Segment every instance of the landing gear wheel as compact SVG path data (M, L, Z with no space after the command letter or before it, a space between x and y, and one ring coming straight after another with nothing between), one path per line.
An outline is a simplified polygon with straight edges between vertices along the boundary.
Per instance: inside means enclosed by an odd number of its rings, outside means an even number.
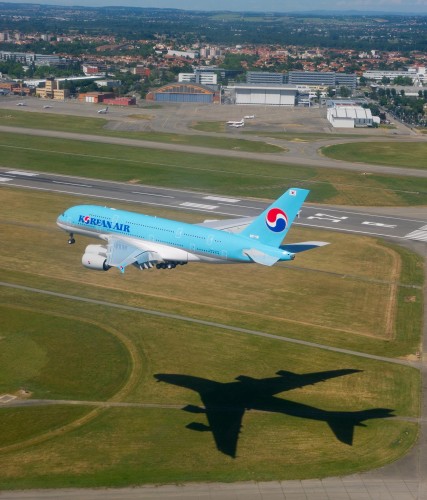
M72 233L70 233L70 236L68 240L68 244L74 244L75 242L75 240Z

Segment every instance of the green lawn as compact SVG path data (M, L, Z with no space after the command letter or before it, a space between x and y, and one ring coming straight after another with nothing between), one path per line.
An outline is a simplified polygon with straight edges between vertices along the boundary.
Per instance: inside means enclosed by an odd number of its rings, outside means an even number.
M426 159L427 155L427 143L423 142L365 142L352 143L327 146L322 148L322 154L331 158L347 161L358 162L382 165L387 165L406 168L427 169Z
M246 334L226 327L246 328L389 357L413 355L419 348L422 318L423 259L407 250L366 237L297 228L291 230L288 241L324 239L332 244L321 249L303 254L292 263L269 268L253 265L217 266L191 264L180 269L140 271L128 269L124 275L112 270L106 273L90 271L81 266L81 255L90 239L79 238L73 247L66 244L67 235L55 227L56 216L66 207L89 200L45 192L24 191L1 186L2 218L0 225L0 280L68 295L111 302L109 306L0 286L0 391L30 398L75 399L75 404L0 408L2 431L0 438L0 489L121 486L199 481L231 481L299 479L355 473L392 462L407 452L417 439L418 425L406 419L420 415L420 371L410 367ZM272 378L281 370L290 390L276 393L277 401L269 402L265 412L247 411L243 418L235 458L217 449L211 432L197 432L209 425L205 413L182 410L203 405L199 392L182 383L166 383L167 377L198 377L201 382L195 387L213 394L218 402L239 405L239 399L252 408L263 404L269 391L248 390L256 380ZM224 324L223 328L128 310L120 307L132 306ZM196 222L203 218L194 214L144 207L145 213ZM352 440L339 439L340 433L357 423ZM312 374L315 384L294 383L304 374ZM105 407L102 402L133 403L134 406ZM345 369L341 376L329 377L321 373ZM220 428L229 428L227 412L223 412ZM228 387L244 388L230 393ZM130 208L125 204L116 204L117 208ZM388 412L398 418L384 418Z
M309 201L314 202L363 206L405 206L426 204L427 179L401 176L366 175L356 172L281 164L207 155L183 153L114 145L3 133L0 138L0 151L3 167L59 173L78 176L169 187L174 188L199 190L228 195L275 199L290 186L301 186L311 190Z
M221 149L229 149L261 153L276 153L284 150L280 147L261 141L251 141L239 138L232 138L212 137L200 135L166 133L157 131L153 132L114 131L105 127L109 121L103 118L78 117L67 115L51 114L0 109L0 120L3 125L11 126L80 133L91 135L96 135L120 137L158 142L163 142Z

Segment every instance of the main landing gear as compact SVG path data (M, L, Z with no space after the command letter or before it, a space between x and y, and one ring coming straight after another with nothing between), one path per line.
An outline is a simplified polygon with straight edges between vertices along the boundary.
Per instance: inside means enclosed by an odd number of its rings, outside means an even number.
M74 244L75 242L75 240L73 236L73 233L70 233L68 241L68 244Z

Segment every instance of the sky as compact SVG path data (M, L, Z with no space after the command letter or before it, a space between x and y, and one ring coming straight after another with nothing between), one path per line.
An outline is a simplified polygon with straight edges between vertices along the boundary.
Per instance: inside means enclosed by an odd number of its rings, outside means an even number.
M76 5L97 7L102 6L121 6L144 7L173 8L188 10L198 9L207 11L216 10L268 12L288 12L318 10L335 10L346 11L350 10L371 11L393 13L408 13L427 14L427 0L315 0L213 0L106 0L4 0L14 4L25 3L50 4L66 6Z

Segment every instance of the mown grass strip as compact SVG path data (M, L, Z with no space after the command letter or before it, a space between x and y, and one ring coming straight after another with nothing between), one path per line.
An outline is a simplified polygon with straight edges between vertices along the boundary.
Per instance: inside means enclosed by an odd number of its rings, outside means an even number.
M276 153L283 152L283 148L261 141L253 141L240 138L214 137L190 134L178 134L162 132L134 131L119 131L105 128L109 121L103 118L79 117L68 115L53 114L8 110L0 110L0 120L3 125L18 127L32 128L50 130L116 137L120 137L150 141L183 144L202 147L207 147L219 149L236 150L261 153Z
M226 195L275 199L290 186L301 186L311 190L309 201L360 206L424 205L427 194L427 179L387 175L363 175L357 172L279 164L235 158L174 152L123 146L3 133L0 138L0 150L3 166L16 169L34 170L54 173L137 183L183 189L201 190Z

